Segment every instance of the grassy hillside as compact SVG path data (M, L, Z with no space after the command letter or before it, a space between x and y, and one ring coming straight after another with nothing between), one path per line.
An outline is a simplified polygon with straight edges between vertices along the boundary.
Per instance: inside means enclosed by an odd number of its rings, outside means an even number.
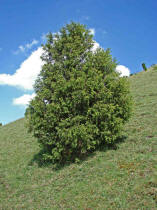
M41 165L38 159L40 149L37 143L26 130L24 126L24 119L21 119L0 128L0 209L4 210L9 209L87 209L85 210L95 209L157 209L157 69L152 69L148 71L140 73L131 77L130 78L132 94L135 100L135 104L134 115L125 127L124 136L123 140L117 144L117 148L107 148L102 151L98 151L79 164L70 164L58 169L54 169L52 165Z

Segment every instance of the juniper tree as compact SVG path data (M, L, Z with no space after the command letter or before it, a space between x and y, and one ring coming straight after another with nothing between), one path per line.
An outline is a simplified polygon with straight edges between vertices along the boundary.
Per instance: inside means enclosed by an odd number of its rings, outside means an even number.
M50 33L47 37L47 41L43 48L44 52L41 59L45 62L42 68L34 87L37 96L31 101L29 106L26 111L26 118L29 129L34 135L45 150L44 157L46 159L52 160L52 162L67 160L72 159L95 149L101 144L106 144L113 143L121 133L124 124L128 119L130 115L131 105L131 99L129 94L129 90L126 78L120 78L118 73L115 70L117 63L112 57L109 49L105 50L100 48L93 52L93 48L94 44L93 37L90 32L84 25L72 22L61 29L59 33L54 34Z
M142 63L143 70L146 71L147 71L147 68L145 63Z

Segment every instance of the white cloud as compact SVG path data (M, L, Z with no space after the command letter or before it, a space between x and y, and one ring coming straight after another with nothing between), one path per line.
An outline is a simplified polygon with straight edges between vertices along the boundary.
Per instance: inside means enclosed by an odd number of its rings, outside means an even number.
M21 45L17 48L19 49L13 52L15 55L16 55L21 52L25 52L27 50L32 48L33 46L38 44L39 42L39 41L34 39L31 43L28 43L23 46L24 45Z
M40 58L41 54L42 56L43 51L41 47L39 47L36 51L32 52L32 53L20 66L13 75L7 74L0 74L0 85L8 85L22 88L26 90L33 90L33 86L35 81L37 77L40 72L43 62Z
M13 105L27 106L31 100L35 97L35 93L31 94L32 95L28 94L24 94L23 96L13 99Z
M99 48L100 48L99 42L98 44L95 40L94 43L94 44L91 50L93 53Z
M95 29L93 28L90 28L89 30L91 35L92 34L94 37L95 33Z
M120 77L124 77L125 76L129 77L130 75L130 70L125 66L121 65L117 65L116 70L119 74L120 72Z

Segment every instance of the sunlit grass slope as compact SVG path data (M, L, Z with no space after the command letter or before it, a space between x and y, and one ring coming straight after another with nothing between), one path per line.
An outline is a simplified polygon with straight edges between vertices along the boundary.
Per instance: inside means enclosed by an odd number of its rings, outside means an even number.
M24 125L24 119L21 119L0 128L0 209L73 209L137 209L157 209L157 69L154 68L146 72L142 72L130 77L132 95L135 101L134 110L134 115L125 127L124 136L123 141L117 143L117 148L111 148L98 151L79 164L73 163L58 169L54 169L52 165L40 165L37 158L40 150L36 140L29 135Z

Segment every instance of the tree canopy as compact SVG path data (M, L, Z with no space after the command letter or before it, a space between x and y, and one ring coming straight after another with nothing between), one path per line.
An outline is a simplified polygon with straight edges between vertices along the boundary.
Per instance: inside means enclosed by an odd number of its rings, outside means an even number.
M120 78L118 73L115 70L117 63L112 57L109 49L105 50L99 47L96 51L93 51L94 42L93 37L88 29L83 25L73 22L60 29L60 32L55 34L49 33L47 37L47 41L43 48L44 52L41 59L45 62L42 68L34 87L37 96L31 101L29 106L26 111L27 125L42 146L45 151L43 155L45 159L49 159L53 162L60 162L73 159L96 149L99 145L112 143L120 136L123 125L129 118L131 111L131 96L130 98L128 83L126 78Z

